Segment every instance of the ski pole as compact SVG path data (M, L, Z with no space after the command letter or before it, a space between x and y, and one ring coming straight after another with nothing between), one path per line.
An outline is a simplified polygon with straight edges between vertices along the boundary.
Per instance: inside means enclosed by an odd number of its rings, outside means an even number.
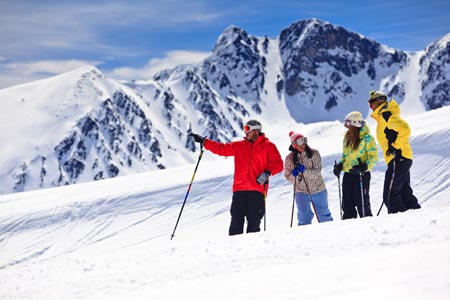
M173 232L171 236L171 241L173 238L177 227L183 210L187 199L193 182L194 180L195 175L204 151L203 148L203 144L201 144L200 148L200 152L198 160L193 174L186 194L179 214Z
M302 173L302 178L305 184L306 189L312 206L317 219L318 223L320 223L319 217L315 206L313 202L312 197L309 190L308 186L306 182L306 179L304 177L304 173Z
M364 174L363 172L360 172L360 181L361 197L361 203L362 207L361 208L362 214L362 218L366 217L365 216L365 212L364 199L363 182L363 178Z
M343 216L342 203L341 191L340 176L340 172L338 176L337 175L338 181L339 197L340 210L340 214L341 220L343 220ZM335 165L337 165L337 163L335 160Z
M343 215L342 204L341 189L340 179L340 175L338 177L338 181L339 195L340 211L340 215L342 221L343 219Z
M393 171L392 176L389 187L389 191L386 206L387 204L388 214L390 210L390 199L391 191L395 175L396 164L395 160L395 156L394 154L393 163ZM378 211L377 216L379 215L383 206L384 202L383 200L381 204L381 205Z
M292 207L291 218L290 227L292 228L293 223L294 209L295 200L296 188L297 181L297 177L296 175L294 179L294 183L293 200Z
M264 183L264 231L266 231L266 206L267 190L267 183Z

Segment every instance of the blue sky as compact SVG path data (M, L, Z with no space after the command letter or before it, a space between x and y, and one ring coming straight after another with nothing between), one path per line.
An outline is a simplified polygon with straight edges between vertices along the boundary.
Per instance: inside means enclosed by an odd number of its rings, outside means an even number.
M251 35L277 37L282 30L298 20L316 18L364 35L388 46L408 51L422 50L430 43L450 32L450 0L408 1L360 1L292 0L266 1L262 0L244 1L224 0L220 1L160 0L78 0L68 1L0 0L0 88L51 76L68 71L82 65L91 64L113 77L125 79L146 79L159 69L201 60L211 51L219 35L230 25L240 26Z

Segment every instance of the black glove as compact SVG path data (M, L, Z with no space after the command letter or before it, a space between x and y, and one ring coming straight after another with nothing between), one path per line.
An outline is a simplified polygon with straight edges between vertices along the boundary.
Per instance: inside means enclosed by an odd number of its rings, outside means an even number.
M349 173L354 174L360 174L366 172L368 168L367 164L360 161L362 160L358 159L359 160L359 164L357 165L352 166L352 167L349 171Z
M197 134L193 133L192 134L191 132L190 137L191 135L196 143L200 143L201 146L203 146L204 142L206 137L203 137Z
M366 172L368 169L368 165L365 163L360 162L359 166L362 173L363 171L363 173Z
M337 164L335 160L335 164L334 167L333 172L336 177L339 177L340 176L340 172L341 172L343 168L343 164L344 163L340 162Z
M263 172L257 177L257 180L256 178L257 183L261 185L265 183L268 183L269 175L270 177L270 171L267 170Z
M360 166L358 165L354 165L348 172L352 174L360 174L361 172Z
M388 149L386 150L386 154L387 156L392 155L396 156L397 152L397 149L394 148L390 142L388 145Z

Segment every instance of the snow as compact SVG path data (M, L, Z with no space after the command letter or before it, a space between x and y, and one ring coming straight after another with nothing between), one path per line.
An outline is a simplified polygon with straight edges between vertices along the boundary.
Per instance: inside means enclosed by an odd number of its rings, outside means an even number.
M424 79L420 77L420 61L426 51L417 51L419 52L409 53L409 62L408 66L398 72L396 80L393 84L404 82L405 95L404 99L401 104L401 110L402 114L407 115L412 115L424 112L426 111L425 107L423 102L416 100L421 99L422 94L421 83Z
M85 66L58 76L0 90L0 97L2 101L2 106L0 128L1 135L0 140L2 146L1 155L9 159L1 161L2 172L9 171L17 162L33 158L39 153L47 153L53 150L54 145L49 145L48 141L55 141L64 136L71 130L78 118L99 105L98 95L115 89L104 82L95 84L95 79L103 75L93 66ZM81 89L83 85L93 86L93 88ZM78 86L78 90L74 91L70 86Z
M323 174L329 194L329 205L335 220L331 222L291 228L292 188L280 174L273 177L267 199L266 232L227 237L234 160L218 157L206 151L199 165L174 237L170 239L196 164L87 183L0 196L0 299L295 299L449 299L450 289L450 128L447 121L450 107L407 117L411 125L414 162L411 172L411 183L423 209L388 216L384 207L379 217L341 221L339 217L339 197L336 177L331 173L334 160L339 158L343 124L334 121L301 126L312 144L321 151L323 159ZM380 151L380 161L372 173L371 196L372 209L375 214L380 206L385 167ZM278 145L283 159L287 154L287 140ZM287 139L288 128L278 128L279 138Z

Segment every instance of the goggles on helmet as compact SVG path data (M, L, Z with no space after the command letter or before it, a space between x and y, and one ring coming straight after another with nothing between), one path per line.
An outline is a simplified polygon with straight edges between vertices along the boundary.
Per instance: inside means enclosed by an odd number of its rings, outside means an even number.
M251 131L252 130L260 130L263 128L259 125L244 125L244 127L243 128L245 133L247 133Z
M302 138L298 138L296 141L292 142L293 145L296 144L300 146L307 143L307 138L305 137L300 137Z
M381 95L377 97L372 99L369 99L368 102L370 105L374 103L374 102L379 100L386 101L387 101L387 96L383 95Z
M356 121L348 120L348 119L344 121L344 126L348 128L348 127L352 126L360 128L361 127L364 125L364 121Z

